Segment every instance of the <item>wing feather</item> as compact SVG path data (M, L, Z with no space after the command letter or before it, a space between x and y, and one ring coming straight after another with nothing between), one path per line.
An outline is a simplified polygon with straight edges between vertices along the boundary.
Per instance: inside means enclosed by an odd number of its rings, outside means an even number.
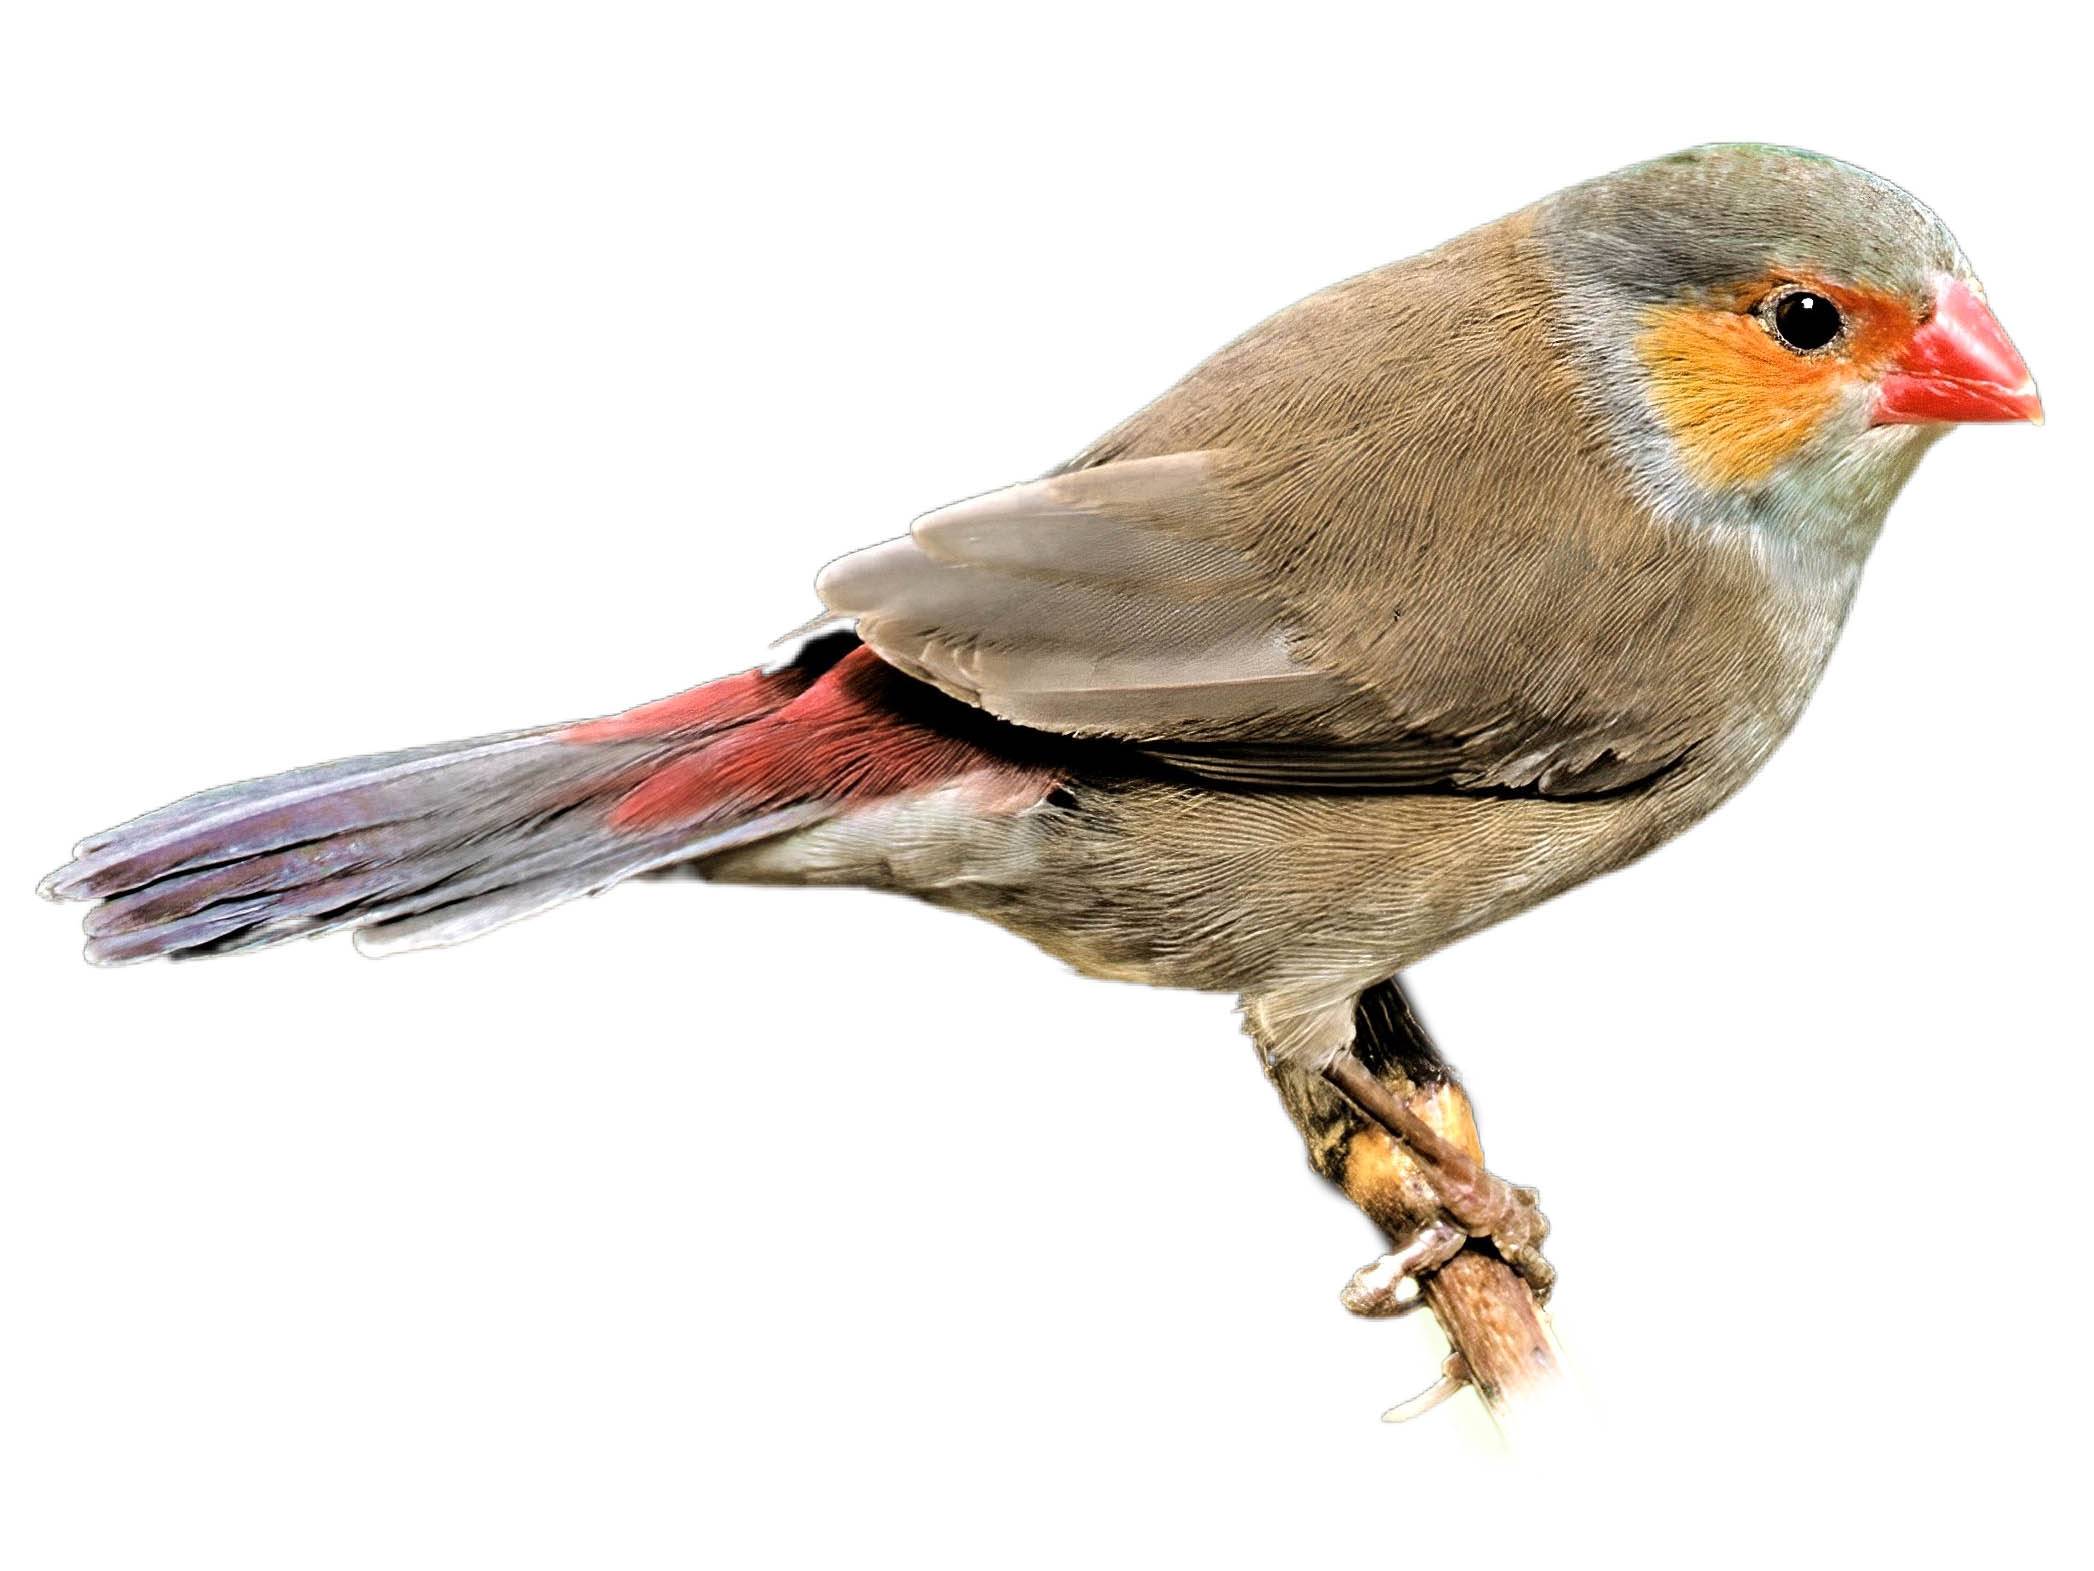
M960 502L919 519L909 534L840 559L821 575L817 590L831 614L855 620L859 638L893 666L1012 723L1056 733L1110 737L1138 744L1176 767L1229 785L1357 790L1528 790L1557 796L1591 795L1632 785L1669 764L1677 752L1641 753L1611 730L1611 716L1549 713L1529 694L1489 686L1386 691L1305 658L1286 576L1237 549L1247 503L1229 480L1228 453L1199 451L1097 464ZM1477 660L1477 672L1502 679L1503 660Z

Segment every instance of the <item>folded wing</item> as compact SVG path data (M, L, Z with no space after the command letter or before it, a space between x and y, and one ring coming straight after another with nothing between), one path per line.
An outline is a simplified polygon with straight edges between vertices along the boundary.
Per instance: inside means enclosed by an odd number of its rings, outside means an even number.
M924 516L908 535L842 558L823 573L817 590L832 613L855 620L859 637L891 665L1012 723L1058 733L1129 741L1185 770L1229 784L1368 791L1462 789L1586 796L1630 786L1664 768L1679 750L1649 745L1603 701L1544 703L1503 678L1503 660L1476 660L1474 686L1449 685L1442 639L1431 681L1410 688L1308 659L1283 564L1257 561L1229 542L1244 538L1249 495L1231 481L1228 453L1190 452L1101 464L981 496Z

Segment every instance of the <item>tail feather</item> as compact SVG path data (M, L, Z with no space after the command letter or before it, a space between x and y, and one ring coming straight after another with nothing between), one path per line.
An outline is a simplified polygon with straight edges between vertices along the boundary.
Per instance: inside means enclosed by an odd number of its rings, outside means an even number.
M692 838L688 833L644 846L620 847L616 853L534 876L507 881L484 879L481 887L455 888L440 885L422 898L388 906L355 933L356 948L368 955L382 955L463 942L558 905L670 864L695 860L738 845L782 834L829 816L835 809L828 803L809 803Z
M667 763L683 758L804 691L815 672L801 669L731 678L631 713L655 724L616 717L340 760L198 793L81 842L73 861L45 879L39 890L51 899L97 901L84 918L88 960L107 965L262 948L318 932L353 928L363 949L387 951L453 942L688 854L722 832L719 824L680 823L649 834L627 834L610 822L617 801Z
M609 718L337 761L199 793L91 838L41 888L50 898L96 902L85 917L88 959L99 964L247 951L326 931L349 929L369 954L455 943L629 878L804 827L861 803L972 778L992 783L980 800L1014 812L1048 792L1056 771L1010 752L997 724L909 681L846 636L810 644L784 669L748 672Z
M365 932L438 910L479 903L487 915L497 906L523 916L519 892L558 885L570 897L614 882L705 837L686 826L650 837L622 835L608 825L611 804L646 774L631 747L577 747L547 738L534 768L492 767L482 751L468 743L447 758L417 761L410 794L386 782L351 787L344 797L288 809L266 795L247 817L234 804L213 809L213 822L181 826L163 842L139 846L118 839L107 861L50 884L59 898L102 898L85 920L88 959L110 965L167 954L198 954L264 947L298 936L345 927Z
M410 821L443 804L462 767L475 766L476 784L493 792L524 783L535 765L542 767L543 733L523 733L339 761L198 793L83 842L72 863L49 876L40 888L55 899L98 899L179 873L321 841L345 833Z

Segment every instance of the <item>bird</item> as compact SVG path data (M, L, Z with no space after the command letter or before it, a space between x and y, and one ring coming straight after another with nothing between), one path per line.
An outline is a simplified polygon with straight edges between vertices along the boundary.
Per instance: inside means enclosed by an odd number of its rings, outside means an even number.
M87 958L102 965L226 954L346 929L372 955L453 944L639 876L886 890L1002 925L1087 976L1237 995L1247 1030L1325 1175L1373 1215L1377 1182L1347 1144L1363 1127L1419 1158L1441 1217L1355 1278L1349 1306L1374 1314L1466 1243L1490 1249L1542 1292L1552 1282L1535 1195L1451 1156L1375 1087L1435 1072L1402 975L1425 956L1654 850L1739 790L1791 730L1825 667L1888 509L1931 444L1955 423L2042 421L2038 390L1949 229L1915 197L1859 167L1792 147L1703 145L1573 185L1435 248L1313 293L1254 326L1073 458L1031 480L940 508L820 571L817 614L748 670L606 716L326 763L199 793L85 840L41 892L86 903Z

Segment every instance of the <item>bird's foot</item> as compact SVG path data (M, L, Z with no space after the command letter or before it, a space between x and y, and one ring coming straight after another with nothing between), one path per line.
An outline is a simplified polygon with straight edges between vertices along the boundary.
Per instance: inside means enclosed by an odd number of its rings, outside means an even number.
M1549 1228L1533 1188L1510 1185L1485 1172L1480 1175L1491 1186L1480 1205L1472 1188L1459 1188L1452 1203L1443 1191L1440 1201L1449 1219L1429 1222L1417 1228L1396 1247L1355 1272L1340 1294L1341 1303L1352 1313L1369 1318L1386 1318L1406 1314L1421 1302L1423 1281L1473 1240L1484 1241L1529 1284L1537 1300L1546 1301L1556 1273L1539 1248Z
M1471 1162L1463 1175L1432 1173L1448 1216L1468 1238L1487 1241L1508 1266L1524 1278L1538 1301L1546 1301L1555 1281L1556 1271L1540 1250L1550 1226L1539 1206L1539 1192L1532 1187L1511 1184Z
M1428 1222L1396 1248L1356 1271L1340 1294L1341 1303L1353 1314L1368 1318L1390 1318L1411 1312L1422 1302L1422 1279L1459 1252L1467 1242L1467 1235L1445 1222Z
M1404 1279L1421 1280L1472 1240L1484 1241L1526 1281L1538 1301L1547 1299L1556 1272L1540 1251L1549 1227L1533 1188L1511 1184L1488 1171L1467 1148L1448 1138L1347 1054L1326 1069L1325 1077L1384 1132L1408 1160L1406 1211L1413 1217L1438 1215L1409 1233L1395 1251L1356 1274L1343 1295L1348 1308L1364 1314L1400 1313L1417 1291L1401 1286Z

